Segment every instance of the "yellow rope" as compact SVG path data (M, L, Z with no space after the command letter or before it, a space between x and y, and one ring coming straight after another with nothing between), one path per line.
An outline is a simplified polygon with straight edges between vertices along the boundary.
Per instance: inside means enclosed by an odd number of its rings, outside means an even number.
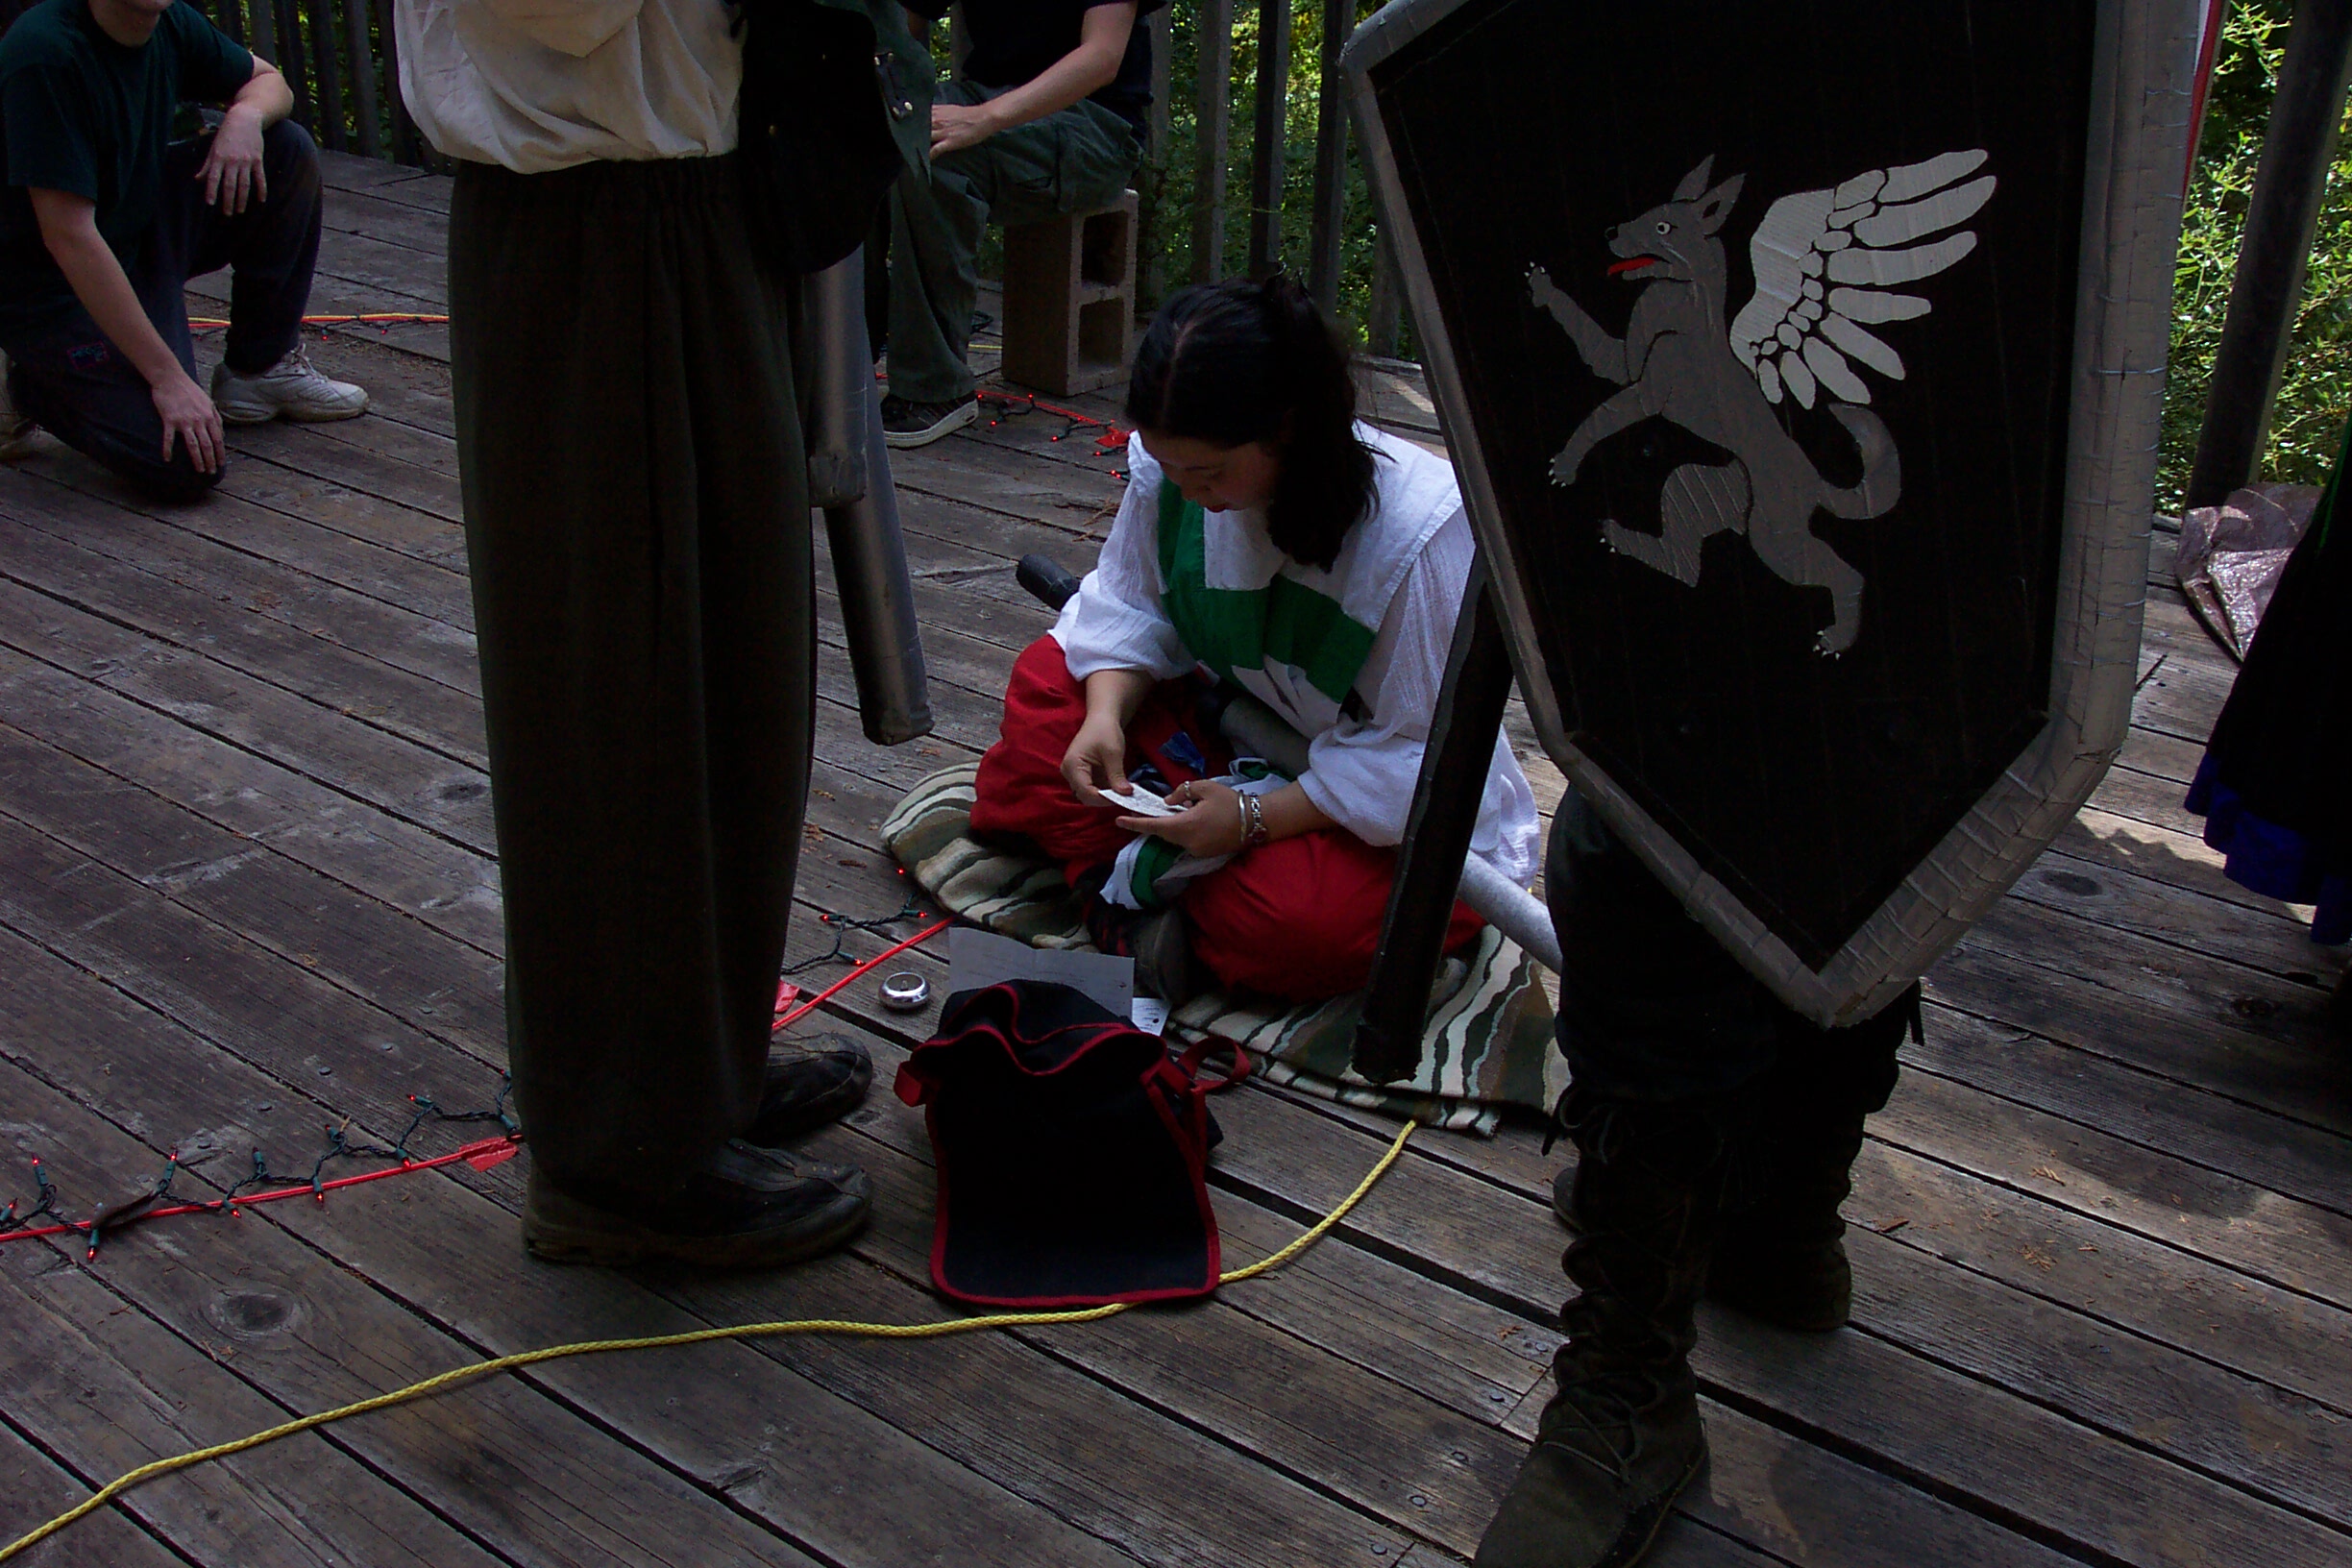
M883 1324L826 1319L776 1321L705 1329L660 1335L578 1342L502 1356L454 1368L392 1391L286 1422L244 1437L149 1462L121 1476L83 1502L0 1550L0 1563L12 1558L148 1480L248 1451L290 1435L425 1397L478 1378L569 1357L606 1352L689 1345L716 1340L803 1334L902 1339L925 1338L979 1331L1099 1321L1126 1311L1130 1304L1115 1303L1084 1310L990 1314L918 1325ZM1287 1263L1337 1225L1397 1161L1416 1124L1408 1122L1377 1164L1343 1200L1316 1224L1267 1259L1220 1274L1220 1286L1250 1279Z

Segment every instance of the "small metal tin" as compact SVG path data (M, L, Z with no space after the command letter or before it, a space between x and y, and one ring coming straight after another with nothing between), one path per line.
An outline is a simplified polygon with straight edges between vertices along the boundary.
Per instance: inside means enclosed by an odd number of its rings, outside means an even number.
M886 976L881 983L880 998L885 1010L906 1013L920 1011L930 999L930 988L926 977L915 971L898 971Z

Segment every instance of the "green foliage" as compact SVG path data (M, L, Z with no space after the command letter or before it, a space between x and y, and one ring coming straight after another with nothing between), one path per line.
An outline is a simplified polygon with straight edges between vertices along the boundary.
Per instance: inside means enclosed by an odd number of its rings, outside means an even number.
M2195 174L2189 193L2175 282L2175 311L2158 483L2158 507L2177 510L2189 476L2233 278L2236 258L2286 41L2291 0L2234 0L2219 50ZM2324 484L2352 404L2352 149L2340 149L2327 180L2305 288L2258 473L2265 479Z
M1170 0L1171 87L1166 147L1145 172L1148 213L1144 261L1158 261L1167 288L1178 286L1194 277L1191 214L1196 184L1196 95L1199 8L1195 0ZM1285 159L1280 246L1286 266L1303 279L1309 267L1316 132L1321 90L1322 0L1292 0L1292 44L1285 96ZM1251 225L1250 195L1260 57L1259 10L1252 0L1235 0L1224 244L1216 275L1229 276L1244 271ZM1360 335L1368 311L1378 237L1369 192L1352 147L1348 160L1339 315ZM1359 20L1378 10L1377 0L1357 0Z

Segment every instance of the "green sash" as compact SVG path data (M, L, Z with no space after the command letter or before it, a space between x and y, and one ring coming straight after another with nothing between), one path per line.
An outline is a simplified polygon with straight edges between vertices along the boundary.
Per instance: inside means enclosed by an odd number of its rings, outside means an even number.
M1160 492L1158 539L1164 608L1188 651L1222 679L1231 680L1237 672L1261 670L1272 662L1302 670L1312 686L1335 703L1344 703L1372 647L1377 632L1349 617L1339 602L1280 573L1261 589L1213 588L1207 583L1205 512L1201 506L1185 502L1177 485L1164 479Z

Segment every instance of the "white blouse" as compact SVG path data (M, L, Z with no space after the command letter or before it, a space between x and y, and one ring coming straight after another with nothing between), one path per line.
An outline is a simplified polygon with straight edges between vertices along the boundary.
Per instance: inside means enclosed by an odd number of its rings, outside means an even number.
M1236 671L1237 680L1310 739L1308 771L1298 781L1320 811L1368 844L1393 846L1404 837L1475 546L1465 513L1454 495L1448 517L1430 533L1388 602L1354 688L1370 711L1350 718L1295 668L1270 663L1263 671ZM1163 609L1158 543L1160 469L1137 439L1129 445L1130 478L1120 510L1097 561L1053 628L1072 677L1082 680L1101 669L1136 669L1170 680L1198 666ZM1471 851L1524 888L1536 875L1540 824L1531 790L1505 737L1497 736ZM1383 502L1416 481L1425 489L1437 457L1369 428L1360 430L1384 455L1378 466ZM1269 576L1284 558L1268 539L1258 512L1207 513L1208 530L1242 530L1225 553L1262 557Z
M401 91L413 118L431 145L449 157L537 174L595 160L635 160L716 156L735 147L743 49L729 31L730 8L717 0L395 0Z

